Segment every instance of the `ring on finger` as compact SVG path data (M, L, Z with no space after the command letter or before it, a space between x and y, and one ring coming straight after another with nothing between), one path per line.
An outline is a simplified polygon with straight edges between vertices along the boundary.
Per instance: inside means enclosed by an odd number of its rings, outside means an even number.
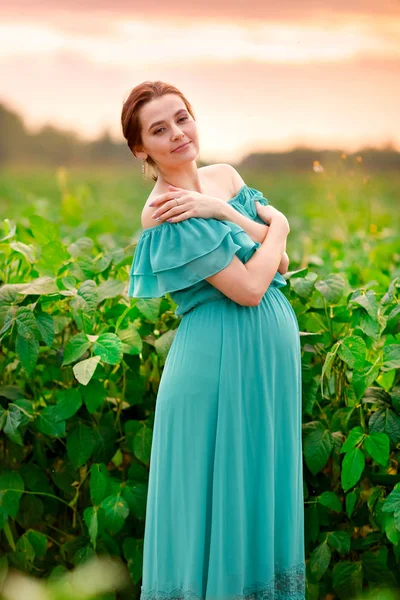
M160 219L162 218L158 216L155 220L158 221L162 220ZM176 201L178 207L179 203L177 198L176 198L173 199Z

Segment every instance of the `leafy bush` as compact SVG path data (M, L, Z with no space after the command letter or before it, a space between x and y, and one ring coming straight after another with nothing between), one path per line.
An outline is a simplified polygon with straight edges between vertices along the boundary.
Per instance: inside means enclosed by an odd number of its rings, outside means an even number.
M101 553L122 558L128 566L134 592L139 597L148 475L156 396L165 359L179 321L172 298L131 300L126 294L134 241L125 248L100 235L97 239L81 234L80 224L67 219L77 201L69 192L62 205L66 215L62 230L55 222L35 214L24 218L18 227L5 219L1 243L0 338L2 345L0 359L0 544L3 556L1 565L44 577L81 564ZM400 477L398 473L398 448L400 440L399 239L390 228L367 232L358 229L349 239L324 236L307 242L306 265L286 274L289 284L284 290L296 312L301 330L303 374L303 437L308 599L324 598L329 592L340 598L352 598L367 588L397 587L400 532Z

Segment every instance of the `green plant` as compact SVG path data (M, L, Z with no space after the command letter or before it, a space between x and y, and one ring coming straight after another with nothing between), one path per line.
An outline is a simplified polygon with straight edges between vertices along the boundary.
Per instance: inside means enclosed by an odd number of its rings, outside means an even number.
M130 300L126 293L135 240L124 244L93 224L76 218L76 206L84 212L85 194L78 199L62 181L60 201L51 206L51 216L38 215L43 205L27 203L18 224L5 219L0 244L0 436L0 531L1 565L43 577L72 568L100 554L121 558L127 563L135 595L139 593L149 464L156 395L168 350L179 322L171 298ZM350 210L347 199L363 195L351 179L351 193L346 193L346 178L329 182L332 209L327 212L321 195L328 193L319 182L310 201L310 181L303 179L306 197L298 213L287 253L297 268L286 275L289 285L284 289L296 313L301 331L303 378L303 436L308 600L332 595L349 599L366 590L398 585L400 525L399 467L400 417L399 370L400 254L398 234L390 226L391 195L386 205L383 193L378 215L371 200L367 219L360 224L360 205ZM299 226L302 209L304 219L318 224L316 230ZM286 179L282 184L283 196L289 188Z

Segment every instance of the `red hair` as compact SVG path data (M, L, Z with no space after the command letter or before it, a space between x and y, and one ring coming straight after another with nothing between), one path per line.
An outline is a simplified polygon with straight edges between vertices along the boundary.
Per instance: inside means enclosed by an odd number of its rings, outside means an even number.
M183 101L187 110L195 121L194 112L192 106L182 93L175 86L159 81L145 81L132 89L128 97L123 104L121 119L122 132L132 153L135 155L134 151L137 147L142 145L142 138L141 133L142 129L139 117L139 111L146 103L156 98L161 97L166 94L177 94ZM156 164L150 156L145 161L156 171ZM153 174L152 179L157 182L157 176Z

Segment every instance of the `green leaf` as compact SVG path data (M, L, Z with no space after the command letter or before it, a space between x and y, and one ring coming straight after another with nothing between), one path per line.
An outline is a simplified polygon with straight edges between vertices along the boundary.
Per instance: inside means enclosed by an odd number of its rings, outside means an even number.
M110 480L108 471L105 465L101 463L97 464L93 463L91 467L90 478L90 495L92 502L94 506L98 506L109 494L110 484Z
M19 471L23 478L27 490L36 492L40 492L53 493L52 487L51 487L47 478L46 473L43 469L36 464L32 462L25 462L21 467ZM32 497L31 495L28 497Z
M36 320L36 324L42 338L46 345L51 346L54 340L54 324L52 316L43 312L35 315Z
M97 365L101 360L100 356L95 356L84 360L74 365L73 372L77 380L83 385L87 385L91 379L96 369Z
M326 299L330 304L337 304L340 300L342 298L345 286L345 281L339 274L335 273L331 273L328 277L323 280L319 280L315 282L315 287Z
M400 483L397 483L394 487L392 491L387 497L382 507L382 512L392 512L396 511L400 509Z
M137 518L144 520L146 512L146 508L147 494L148 488L147 484L140 483L128 480L126 483L122 484L122 494L128 505L130 513Z
M92 312L97 309L98 300L97 287L96 283L92 280L89 279L82 282L78 290L78 296L84 300L85 308L87 312Z
M4 231L5 235L1 238L0 239L1 242L8 240L14 237L16 233L16 225L10 221L11 220L7 218L3 220L3 222L2 227ZM0 568L4 567L4 563L0 561Z
M21 413L16 406L9 405L9 410L5 411L6 417L4 428L4 432L11 440L20 445L23 446L23 442L21 434L18 430L19 425L20 427L22 417Z
M329 566L331 558L332 553L327 543L322 543L314 549L310 556L309 565L310 571L313 577L314 578L319 581L324 574L327 570Z
M396 519L394 515L390 515L385 522L383 528L389 541L395 546L400 542L400 532L396 526Z
M392 388L395 382L397 370L396 369L393 369L383 372L382 371L376 379L377 383L386 391L389 392Z
M157 340L156 338L154 345L157 352L159 356L160 356L164 359L166 359L170 348L174 339L177 329L173 330L169 330L165 333L161 335Z
M365 309L365 310L373 320L378 320L378 305L376 297L376 293L372 290L367 290L366 292L363 290L356 290L351 296L350 300Z
M332 532L328 532L327 537L327 541L330 546L334 549L336 549L339 553L343 555L347 555L350 551L351 545L351 535L346 531L334 531Z
M35 261L35 251L33 246L32 245L28 245L22 242L14 241L10 243L10 248L16 252L22 254L26 259L28 263L29 264L33 264Z
M68 365L82 357L85 352L91 347L91 343L85 333L79 333L72 337L67 343L64 350L64 358L62 364L62 366Z
M129 537L124 539L123 544L123 553L129 569L130 576L134 584L139 583L142 577L143 551L143 541L133 537Z
M22 389L16 385L2 385L4 386L0 386L0 396L2 396L8 400L10 401L14 401L17 399L24 398L24 393Z
M361 443L366 435L363 430L361 426L356 426L350 431L348 436L346 440L343 444L340 450L340 453L344 453L350 450Z
M56 275L65 262L69 259L69 255L60 241L55 240L48 243L42 247L42 253L40 258L36 264L36 268L41 274L51 276Z
M98 337L97 341L93 345L93 352L96 356L100 356L102 361L111 364L116 364L122 360L123 353L122 352L122 346L121 341L116 334L112 333L104 333Z
M308 423L303 443L303 449L305 461L310 471L315 475L323 469L327 462L331 453L333 446L333 441L331 433L319 422Z
M341 512L342 508L341 502L338 496L334 492L328 491L324 491L318 498L318 503L332 510L336 511Z
M369 425L370 432L377 432L386 433L394 445L400 442L400 418L392 409L387 408L385 409L378 409L370 416Z
M291 286L299 297L305 300L307 300L314 290L314 286L315 282L318 277L316 273L312 272L308 272L305 277L291 277L290 282Z
M18 563L19 567L29 570L35 558L35 551L33 547L26 534L23 534L18 540L16 545L16 549L14 554L14 558Z
M365 552L360 556L364 574L369 583L373 583L377 585L381 584L382 586L386 588L390 586L395 587L396 581L394 574L383 561L381 557L373 552Z
M79 549L74 555L72 562L76 565L82 565L87 562L91 560L95 559L96 555L95 550L89 545L87 545Z
M98 524L97 509L93 507L87 507L83 513L84 521L88 529L90 539L94 549L96 549L96 543L98 532Z
M357 336L349 336L344 339L338 350L338 355L343 361L347 363L350 368L355 368L359 365L363 366L365 360L367 348L365 342L361 337Z
M400 368L400 344L391 344L383 347L383 363L381 367L381 371L388 371L388 370Z
M349 519L350 519L352 515L357 501L358 495L358 493L356 489L355 489L350 492L346 494L346 501L345 499L346 507L346 513Z
M121 495L121 494L107 496L101 503L101 507L103 508L105 516L105 526L109 533L113 535L120 531L129 513L129 508L127 503Z
M77 239L72 243L68 245L68 251L72 257L77 258L84 255L90 255L90 254L94 247L94 242L91 238L87 237L82 237Z
M384 295L381 300L381 306L385 305L390 304L395 301L396 287L397 282L398 283L399 279L397 276L395 279L391 281L389 287L387 291ZM399 307L400 309L400 305L396 305Z
M330 377L332 368L336 354L337 354L340 343L336 342L329 352L327 354L324 363L322 367L321 382L321 395L323 395L323 380L325 376L328 380Z
M35 422L37 430L42 433L56 438L60 438L65 436L66 428L66 424L64 419L63 421L58 412L57 406L49 406L42 409L38 417Z
M30 339L17 335L16 338L15 347L17 355L23 367L28 375L31 374L37 362L39 353L39 344L38 340L34 337Z
M81 393L83 397L83 400L89 413L94 414L98 408L102 405L106 397L106 391L103 383L96 379L92 379L87 385L81 388Z
M24 307L19 307L15 318L15 322L17 326L17 331L19 335L24 338L29 339L35 338L37 327L35 317L32 310L28 308Z
M332 574L333 588L338 593L340 598L354 598L361 594L363 586L362 566L360 562L340 561L333 566Z
M75 388L71 388L64 390L57 390L56 395L57 402L56 409L58 416L60 420L68 419L74 415L78 411L82 404L82 398L79 389Z
M161 298L156 298L154 299L140 299L136 300L136 306L139 311L144 315L149 322L154 323L158 320L161 304Z
M152 439L152 431L149 427L143 426L137 433L134 438L133 443L133 451L135 456L145 464L148 464L150 459Z
M37 278L28 283L23 285L21 289L21 293L25 295L38 295L42 296L47 295L58 294L59 290L53 277L47 276L44 276Z
M31 228L33 235L38 242L42 245L47 243L52 240L60 240L60 231L58 225L52 221L46 219L38 215L31 215L30 218L30 222Z
M12 408L19 412L20 416L20 428L30 423L34 420L34 412L33 403L29 400L23 398L19 398L13 403L9 403L8 407L11 411L11 407Z
M358 448L354 448L346 454L342 463L342 470L341 477L343 490L346 491L355 485L359 480L364 469L365 465L365 457L362 451Z
M380 323L372 318L369 314L360 310L353 313L353 321L360 330L367 336L375 340L379 338L380 327ZM381 317L382 320L385 317Z
M122 343L121 349L124 354L137 355L141 352L143 347L143 343L140 334L136 328L133 323L129 323L128 329L118 329L118 335Z
M43 558L46 553L47 549L47 536L40 532L30 529L25 534L33 548L36 556Z
M116 298L122 295L125 286L125 282L123 281L110 278L102 282L98 287L98 297L99 301L109 298Z
M383 490L381 487L376 487L374 488L370 488L370 492L367 499L367 504L370 511L373 512L373 511L378 500L382 498Z
M387 465L389 459L390 447L390 441L388 437L385 433L372 433L364 439L364 447L373 459L375 461L379 464L383 466Z
M68 436L67 439L67 454L75 468L78 468L87 462L91 455L96 444L96 437L93 428L87 426L81 422L78 423Z
M44 511L44 507L43 503L38 496L24 494L20 501L19 511L16 518L16 521L21 528L25 530L32 528L39 528L42 526ZM50 493L55 493L52 489Z
M17 472L9 470L2 470L0 473L0 509L2 508L10 515L15 518L18 512L20 499L24 489L24 483L22 477ZM15 490L17 491L10 491Z
M375 380L379 374L379 365L374 365L368 361L364 361L364 365L358 364L357 369L353 371L351 384L354 390L355 395L358 401L362 397L366 390Z

